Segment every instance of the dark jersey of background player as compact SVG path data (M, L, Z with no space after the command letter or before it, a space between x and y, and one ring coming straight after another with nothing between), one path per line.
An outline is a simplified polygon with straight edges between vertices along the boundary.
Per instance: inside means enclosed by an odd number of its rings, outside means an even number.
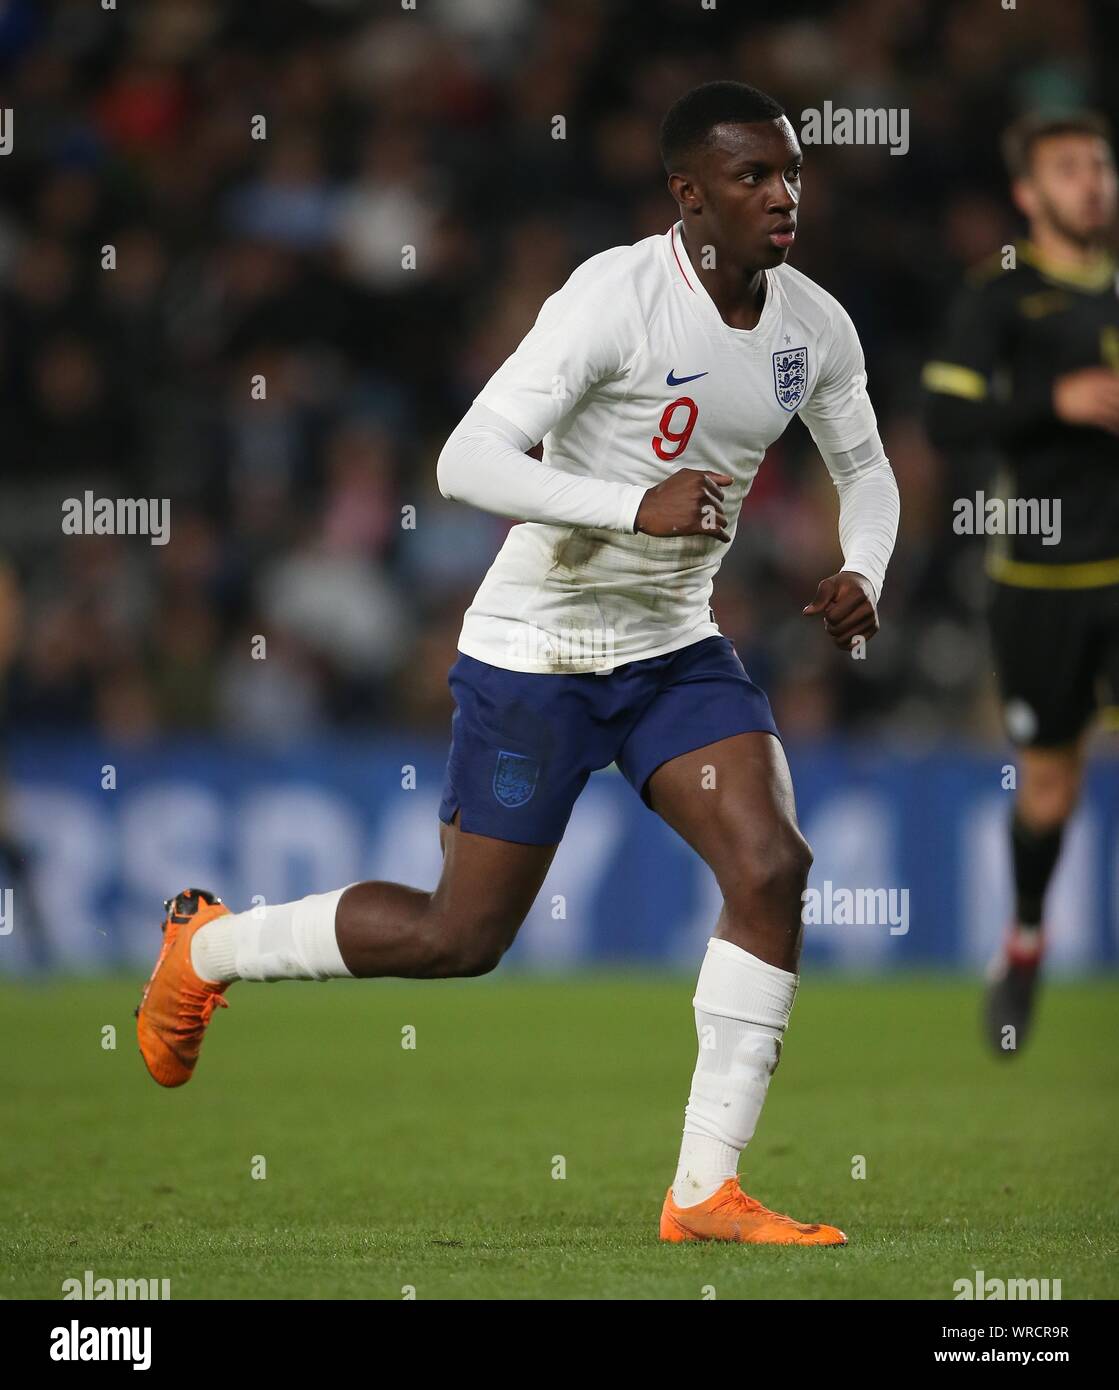
M999 253L973 273L953 308L941 353L923 371L929 398L927 414L930 436L939 448L955 453L981 446L994 457L997 496L1062 500L1060 544L1048 546L1040 533L990 537L987 572L1002 582L1034 587L1085 586L1119 582L1119 438L1104 428L1061 419L1054 401L1054 384L1065 375L1093 366L1119 369L1119 298L1116 293L1116 262L1104 251L1093 266L1074 268L1050 261L1028 241L1016 243L1011 256ZM1077 575L1065 568L1072 565L1085 568Z

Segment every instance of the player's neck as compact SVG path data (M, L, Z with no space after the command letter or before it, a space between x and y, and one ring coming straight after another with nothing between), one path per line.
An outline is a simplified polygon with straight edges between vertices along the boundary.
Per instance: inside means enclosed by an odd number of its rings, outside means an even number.
M722 319L731 328L749 330L756 327L764 307L767 290L767 280L762 270L728 264L724 258L716 257L716 266L704 267L702 255L697 258L682 227L681 232L685 249L694 272L715 305Z
M1038 260L1058 269L1064 268L1072 272L1095 270L1109 258L1102 242L1079 242L1044 224L1033 224L1030 230L1029 242Z

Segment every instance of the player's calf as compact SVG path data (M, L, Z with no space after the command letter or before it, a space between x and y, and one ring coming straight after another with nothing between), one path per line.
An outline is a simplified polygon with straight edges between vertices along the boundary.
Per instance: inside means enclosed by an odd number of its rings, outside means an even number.
M409 978L475 977L493 970L509 947L528 909L519 905L480 902L468 907L446 903L440 896L394 884L370 881L288 903L263 906L206 923L192 943L193 970L204 980L223 986L236 980L254 980L404 977Z

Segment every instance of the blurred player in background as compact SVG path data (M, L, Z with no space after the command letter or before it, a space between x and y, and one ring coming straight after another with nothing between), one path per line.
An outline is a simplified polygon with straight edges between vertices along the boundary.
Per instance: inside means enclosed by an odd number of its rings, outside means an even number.
M1061 851L1062 834L1080 796L1088 731L1100 708L1119 699L1119 313L1115 262L1109 250L1116 212L1116 174L1108 127L1095 113L1024 116L1005 133L1004 146L1015 204L1029 222L1029 239L1016 246L1012 265L998 255L976 273L955 304L942 353L925 367L930 437L942 450L992 452L998 464L997 494L1004 499L1060 500L1059 535L1051 519L1048 534L995 535L989 543L987 569L991 580L990 629L1007 732L1020 749L1020 777L1010 829L1016 916L991 970L984 1015L985 1033L998 1054L1011 1057L1028 1036L1044 947L1042 904Z
M784 263L796 236L802 154L792 126L775 100L743 84L718 82L695 89L670 109L662 128L662 155L681 218L668 232L591 257L543 307L532 331L484 388L443 449L437 472L444 495L523 522L513 528L466 614L450 684L457 704L442 809L443 874L434 893L376 881L234 916L211 894L188 889L169 902L162 951L138 1011L140 1047L153 1078L171 1087L190 1079L207 1023L233 980L476 976L496 967L536 898L589 773L615 762L640 796L712 867L725 899L693 999L699 1048L678 1168L661 1213L661 1239L835 1246L847 1239L837 1227L793 1222L744 1194L736 1172L779 1058L798 981L802 901L811 855L796 823L790 775L768 701L715 624L709 605L714 577L765 452L798 412L806 422L838 488L843 569L823 579L805 610L846 651L878 631L877 603L898 526L898 493L865 389L863 354L849 316L829 294ZM527 453L543 440L542 462Z
M51 966L50 944L38 908L26 849L14 830L8 780L5 764L7 726L5 716L8 675L22 623L22 607L15 572L0 555L0 736L0 811L0 893L9 888L12 896L4 905L5 933L11 933L14 923L8 912L19 921L22 938L28 943L29 963L35 970L46 972Z

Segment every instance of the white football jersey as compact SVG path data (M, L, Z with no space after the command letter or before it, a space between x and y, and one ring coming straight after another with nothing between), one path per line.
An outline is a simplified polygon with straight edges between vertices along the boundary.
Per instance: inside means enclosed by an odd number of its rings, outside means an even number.
M568 473L651 487L684 467L730 474L724 505L730 535L766 450L784 431L792 415L800 413L824 456L861 445L876 432L876 418L866 394L863 354L851 319L831 295L787 264L766 271L766 301L755 329L728 327L693 270L676 224L668 233L592 256L542 306L536 324L475 399L544 445L543 462ZM600 670L665 653L719 633L708 604L726 543L706 536L660 538L626 531L526 523L514 525L465 616L458 649L492 665L532 673Z

